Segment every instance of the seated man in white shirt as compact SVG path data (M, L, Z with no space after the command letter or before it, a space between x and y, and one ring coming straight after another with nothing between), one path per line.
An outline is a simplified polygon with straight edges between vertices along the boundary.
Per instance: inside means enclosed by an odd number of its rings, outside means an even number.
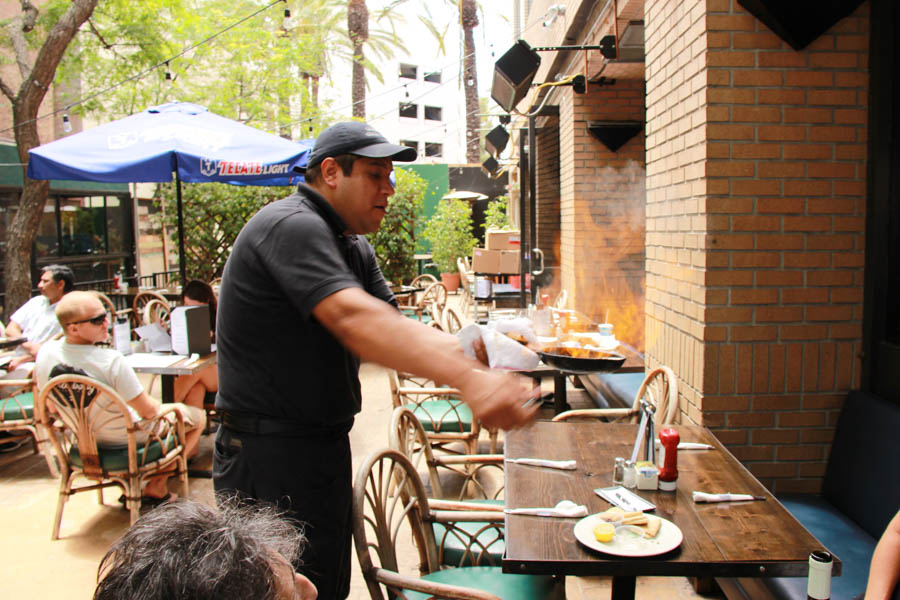
M122 354L115 350L94 345L108 339L109 316L100 300L93 293L77 291L64 296L56 306L56 315L65 333L65 338L44 343L38 353L35 369L35 378L39 388L44 386L50 378L51 370L59 364L84 371L90 376L113 388L128 405L135 420L154 418L161 412L162 404L147 394L132 368L126 363ZM182 404L173 404L184 418L186 434L186 455L190 458L194 453L206 422L204 410ZM104 421L101 431L95 431L99 446L120 447L127 444L124 419ZM152 479L146 486L142 502L150 505L170 499L174 494L168 494L166 484L169 474Z
M40 295L33 297L13 313L6 327L6 337L11 338L27 337L28 341L18 347L10 360L3 368L8 372L4 377L8 379L20 379L28 376L33 368L33 363L41 344L62 331L55 314L55 307L59 300L74 288L74 275L69 267L60 265L49 265L44 268L37 286L40 291Z

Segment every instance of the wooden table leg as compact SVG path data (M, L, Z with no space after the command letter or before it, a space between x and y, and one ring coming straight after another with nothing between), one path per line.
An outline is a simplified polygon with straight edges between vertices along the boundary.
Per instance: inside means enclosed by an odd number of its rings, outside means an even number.
M613 576L612 583L611 600L634 600L635 596L636 580L636 576Z

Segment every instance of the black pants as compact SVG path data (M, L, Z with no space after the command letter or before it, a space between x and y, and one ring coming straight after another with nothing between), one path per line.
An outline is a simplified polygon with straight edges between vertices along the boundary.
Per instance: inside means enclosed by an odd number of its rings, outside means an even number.
M297 437L245 434L220 426L216 436L213 467L214 488L217 493L235 491L247 498L263 500L276 504L303 525L308 543L294 568L315 583L320 600L343 600L349 593L352 527L352 464L348 433L319 437Z

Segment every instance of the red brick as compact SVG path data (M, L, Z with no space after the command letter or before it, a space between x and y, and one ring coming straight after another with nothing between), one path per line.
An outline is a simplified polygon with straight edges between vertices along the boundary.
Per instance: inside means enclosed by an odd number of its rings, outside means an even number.
M852 308L848 305L839 305L835 306L811 306L806 308L806 320L811 321L827 321L831 322L842 321L849 321L852 317Z
M811 286L822 286L826 287L833 286L841 286L845 287L851 284L853 280L853 272L849 271L824 271L811 271L807 273L807 283Z
M705 281L706 285L715 286L745 286L752 285L753 281L753 273L749 271L740 271L719 270L715 271L708 271L705 275Z
M784 86L807 88L816 87L825 87L830 88L834 86L834 73L826 71L784 71Z
M723 444L729 447L738 446L746 443L747 437L747 432L740 430L721 430L721 429L712 432L717 439Z
M753 235L745 234L737 234L733 235L723 234L716 234L708 238L709 248L723 250L745 250L752 249L754 245L754 239Z
M803 309L798 306L794 307L760 307L756 308L756 321L760 323L773 322L793 322L801 320L803 316Z
M762 460L767 461L775 460L774 448L770 446L763 446L755 445L753 446L739 446L731 449L732 454L741 462L758 461Z
M756 277L756 282L759 287L774 286L782 287L789 286L799 286L803 284L803 273L800 271L758 271Z
M835 152L834 146L830 144L783 144L784 159L832 159Z
M706 161L706 175L710 177L724 176L725 177L750 177L754 176L754 162L728 160L726 161Z
M831 162L826 163L809 163L808 168L808 173L809 177L820 178L851 178L855 176L855 165L847 163Z
M801 443L816 443L831 444L834 437L834 429L830 428L824 429L807 429L801 430L800 439Z
M790 196L826 196L830 195L832 191L830 182L826 181L798 180L800 181L784 181L784 194Z
M798 464L798 475L809 477L816 477L816 479L780 479L767 486L774 494L813 494L820 493L821 489L822 475L824 474L824 470L821 465Z
M734 143L730 145L732 157L738 159L775 159L781 157L782 149L782 144L776 144L740 143Z
M780 257L779 253L754 251L755 252L731 252L731 266L734 268L770 268L780 266Z
M822 232L831 230L831 218L825 217L785 216L783 219L783 227L785 232L792 231L801 231Z
M792 444L797 442L799 438L799 430L791 429L758 429L751 432L752 443L757 444Z
M836 89L828 90L812 89L807 91L807 101L810 106L852 106L858 104L857 91L852 89Z
M759 126L757 131L759 140L766 141L805 141L807 138L807 128L800 126Z
M833 234L828 236L811 236L806 239L806 245L808 250L851 250L855 248L855 236L849 235L837 235Z
M731 340L735 342L770 341L777 339L778 332L778 328L774 326L758 326L732 326L730 329Z
M779 231L782 217L772 216L745 216L737 215L732 217L732 231L736 232L741 231Z
M861 338L861 325L857 323L852 323L848 324L834 324L829 327L829 335L832 339L851 340L857 340Z
M734 106L732 113L732 120L735 122L751 122L755 123L770 122L776 123L782 121L782 113L781 108L775 107L762 107Z
M785 253L783 259L785 268L793 268L830 267L832 262L832 253L816 252L818 253Z
M853 87L861 89L865 89L868 85L868 74L865 72L857 72L841 71L835 73L835 83L836 87Z
M739 305L771 304L778 302L778 291L773 289L735 289L731 291L731 303Z
M753 31L755 27L755 18L748 14L732 15L707 14L706 19L706 27L708 31L725 31L729 32L740 31Z
M754 127L749 125L715 124L710 124L706 127L709 140L752 140L754 136Z
M835 123L844 124L850 124L865 125L867 121L868 115L867 111L860 109L836 109L834 112L834 119Z
M776 392L781 392L784 390L785 376L785 346L782 344L773 344L768 347L771 354L769 378L770 380L770 390Z
M805 91L798 89L760 89L756 91L759 104L774 104L797 105L806 105L806 100Z
M810 214L844 214L853 213L856 209L856 200L849 198L812 198L807 203L807 209Z
M834 147L834 158L840 160L861 160L867 158L867 150L864 144L842 144Z
M806 57L803 53L791 51L789 52L758 52L757 63L759 68L774 67L807 67L807 62Z
M861 197L865 195L865 183L862 181L834 181L834 192L836 195Z
M802 346L799 344L787 344L786 347L787 366L786 370L787 376L787 380L786 391L791 392L797 392L801 391L802 383Z
M857 142L857 129L852 127L836 126L831 127L818 127L810 128L809 133L809 141L814 142Z
M859 67L859 54L855 53L822 52L824 53L813 53L809 55L809 67L813 69L820 68L836 69L837 68L854 68ZM760 66L764 66L763 61L760 61Z
M757 213L766 213L790 214L803 212L805 207L805 200L798 198L791 198L779 197L777 198L760 198L757 202Z
M750 463L745 466L760 480L771 477L780 478L792 478L796 476L797 467L796 463L777 462L775 463ZM770 484L766 487L772 487Z
M732 71L727 69L712 69L707 71L707 83L711 90L714 86L723 86L727 87L731 85L731 75Z
M751 89L722 88L714 87L707 90L707 101L711 104L753 104L755 101L755 91Z
M830 108L784 108L784 119L785 123L832 123L834 119L834 110Z
M732 50L722 51L712 50L706 53L708 68L723 67L756 67L756 55L752 52L740 52Z
M751 198L729 197L715 197L706 200L706 214L723 213L727 214L738 213L745 213L753 211L753 201Z
M774 196L781 194L781 182L778 180L752 180L736 179L731 182L732 193L739 195L765 195Z
M778 416L778 427L819 427L825 424L825 413L821 411L811 412L813 411L805 411L801 412L794 412L780 413Z
M707 43L707 48L711 49L718 48L722 48L727 49L731 47L731 33L715 32L708 32L706 37Z
M777 87L782 85L782 72L778 70L766 70L755 69L751 70L736 70L732 72L733 86L754 86Z
M735 48L765 49L781 49L784 44L779 38L772 33L768 32L764 33L736 33L733 35L734 45Z
M726 308L707 308L704 312L704 321L708 323L730 323L751 322L754 309L748 308Z
M739 428L754 427L770 427L774 425L775 421L774 415L770 413L753 412L755 413L732 413L727 415L727 423L729 427Z
M766 235L762 234L757 236L756 240L758 249L763 250L798 250L803 248L804 244L804 236L800 235Z
M836 48L839 50L856 50L864 52L868 50L868 36L843 34L836 36Z
M788 289L782 290L782 303L787 304L799 304L824 303L829 301L829 293L827 289L810 289L804 288L802 289Z
M712 105L707 108L707 118L708 122L731 122L731 107L727 105Z
M863 301L863 294L861 288L848 288L846 289L837 289L831 290L831 300L836 303L858 303ZM836 256L836 263L837 261L837 254Z
M703 410L713 412L746 411L750 409L750 398L746 396L707 396L703 398Z
M758 166L758 176L762 178L796 178L805 176L806 163L794 162L760 162Z
M824 447L815 445L803 445L801 446L782 446L777 448L776 454L777 460L809 461L820 460L824 459L825 451Z
M783 325L781 328L781 339L786 340L814 340L824 338L826 333L826 327L823 325Z
M863 253L849 254L838 253L834 255L834 265L836 268L849 267L864 267L865 263L865 257Z
M834 219L834 232L851 232L863 233L865 229L865 222L863 217L848 217L836 216Z

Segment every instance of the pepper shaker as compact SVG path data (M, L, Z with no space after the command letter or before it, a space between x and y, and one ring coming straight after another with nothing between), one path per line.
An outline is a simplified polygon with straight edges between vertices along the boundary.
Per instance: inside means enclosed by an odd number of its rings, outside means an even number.
M623 486L629 489L634 489L636 486L636 470L634 460L626 460L624 463L624 469Z
M621 485L624 483L625 473L625 459L622 457L616 457L613 472L613 483L616 484Z

